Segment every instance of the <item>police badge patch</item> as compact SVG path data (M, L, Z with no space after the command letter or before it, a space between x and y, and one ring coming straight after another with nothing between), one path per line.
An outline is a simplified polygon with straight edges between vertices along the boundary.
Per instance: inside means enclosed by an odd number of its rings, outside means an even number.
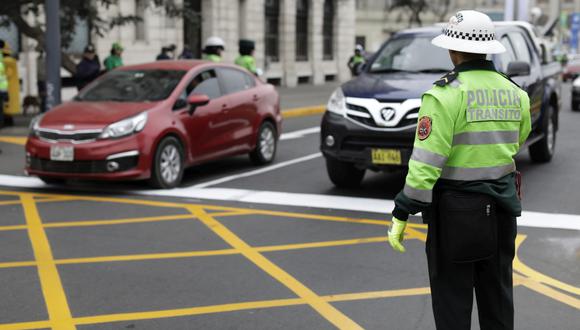
M417 134L420 141L424 140L428 138L431 132L432 126L432 121L430 117L428 116L424 116L419 119L417 129Z

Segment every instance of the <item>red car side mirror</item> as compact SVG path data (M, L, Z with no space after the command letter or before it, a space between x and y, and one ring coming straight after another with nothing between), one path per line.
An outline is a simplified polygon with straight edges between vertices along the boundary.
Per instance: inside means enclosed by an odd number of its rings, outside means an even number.
M190 116L194 112L197 107L200 106L206 105L208 104L210 100L208 96L204 94L192 94L187 98L187 102L190 106L190 111L189 109Z

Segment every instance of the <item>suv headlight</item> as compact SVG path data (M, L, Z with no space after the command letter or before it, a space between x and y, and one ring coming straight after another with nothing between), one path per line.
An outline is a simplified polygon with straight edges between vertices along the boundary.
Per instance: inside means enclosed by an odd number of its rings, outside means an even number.
M344 115L346 111L346 104L345 97L341 88L339 86L332 94L327 104L327 110L333 113L335 113L339 115L344 116Z
M44 115L43 113L32 118L29 125L29 136L38 136L38 131L40 126L40 122Z
M118 138L132 134L141 131L144 127L147 121L148 116L146 112L139 114L139 115L122 120L112 124L106 127L103 131L100 136L101 139Z

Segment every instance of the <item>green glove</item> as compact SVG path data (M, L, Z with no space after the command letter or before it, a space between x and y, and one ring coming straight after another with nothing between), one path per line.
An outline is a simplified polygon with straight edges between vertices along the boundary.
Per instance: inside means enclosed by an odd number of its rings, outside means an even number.
M388 234L389 242L392 248L396 251L403 253L406 251L405 247L401 244L404 238L404 233L406 226L407 222L398 219L394 217L392 219L392 224L389 230L388 229Z

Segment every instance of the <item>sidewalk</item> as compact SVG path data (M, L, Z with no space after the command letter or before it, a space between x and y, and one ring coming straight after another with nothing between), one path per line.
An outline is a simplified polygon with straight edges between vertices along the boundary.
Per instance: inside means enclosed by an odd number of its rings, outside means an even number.
M336 82L331 82L321 85L312 85L308 84L296 86L291 88L287 87L276 87L281 99L281 107L283 112L293 109L298 110L293 112L292 116L309 115L309 114L322 112L331 94L341 84ZM2 128L0 131L0 136L25 136L28 132L28 127L32 117L24 116L16 116L14 119L14 126Z

